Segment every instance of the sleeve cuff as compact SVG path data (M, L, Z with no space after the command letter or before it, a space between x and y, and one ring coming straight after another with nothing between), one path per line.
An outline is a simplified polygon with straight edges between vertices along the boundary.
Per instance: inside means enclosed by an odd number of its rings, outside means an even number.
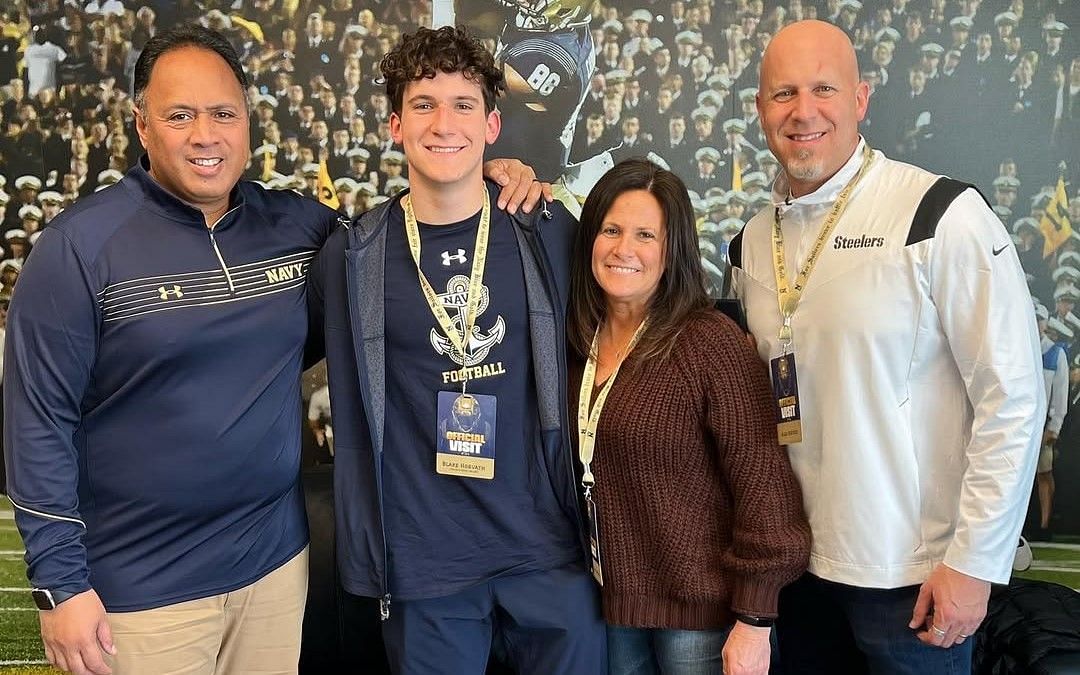
M781 586L771 579L760 578L752 579L743 578L738 581L734 591L731 603L732 610L736 613L773 618L777 617L778 597Z

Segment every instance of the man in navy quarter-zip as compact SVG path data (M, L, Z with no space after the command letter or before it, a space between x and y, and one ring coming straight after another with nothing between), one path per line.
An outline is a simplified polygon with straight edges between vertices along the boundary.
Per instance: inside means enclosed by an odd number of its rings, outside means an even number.
M136 128L147 154L118 184L74 204L50 224L25 267L8 316L5 383L5 436L10 494L23 540L47 658L72 673L296 673L307 581L307 526L300 483L300 379L307 335L305 284L307 264L337 223L337 213L289 191L267 191L240 178L249 157L247 81L233 48L218 33L194 25L163 32L148 42L135 67Z
M313 331L324 331L335 426L335 499L340 577L347 592L382 599L384 641L392 669L399 674L482 675L493 643L499 643L519 674L592 675L606 673L606 638L595 585L589 575L568 434L564 321L573 217L558 203L531 218L513 217L495 205L495 188L480 175L483 152L501 131L494 100L506 85L489 52L460 29L445 27L408 35L380 64L392 105L391 132L404 149L412 188L335 232L313 264L309 290Z
M337 222L336 212L289 192L271 192L239 180L250 155L245 76L228 42L211 31L195 27L166 32L148 43L135 68L136 127L147 154L117 185L80 201L52 222L28 261L9 315L5 381L6 437L11 496L24 544L47 656L53 664L72 673L129 673L295 671L307 581L307 526L299 480L299 382L306 334L304 282L307 264Z

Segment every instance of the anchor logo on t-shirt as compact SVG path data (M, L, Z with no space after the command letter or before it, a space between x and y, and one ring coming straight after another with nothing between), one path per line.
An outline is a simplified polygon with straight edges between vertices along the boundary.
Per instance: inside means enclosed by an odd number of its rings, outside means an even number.
M440 333L438 329L432 328L430 335L431 343L437 353L449 356L458 366L473 366L482 363L495 345L501 343L505 335L505 323L500 314L489 331L483 332L478 324L473 325L471 334L467 336L465 352L463 356L450 339ZM463 332L466 319L465 315L469 288L469 277L462 275L455 275L448 281L446 293L439 296L442 304L447 310L459 335ZM489 293L487 285L481 285L481 294L477 307L477 323L489 305Z

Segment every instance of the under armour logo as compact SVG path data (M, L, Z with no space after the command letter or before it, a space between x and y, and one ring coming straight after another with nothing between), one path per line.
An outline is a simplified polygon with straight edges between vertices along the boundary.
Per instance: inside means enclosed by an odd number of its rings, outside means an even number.
M452 262L459 264L465 264L467 260L466 255L466 250L459 248L456 254L451 255L449 251L445 251L441 253L443 266L450 266Z
M171 293L176 299L180 299L184 295L180 286L174 284L170 290L164 286L158 288L159 295L162 300L168 300Z

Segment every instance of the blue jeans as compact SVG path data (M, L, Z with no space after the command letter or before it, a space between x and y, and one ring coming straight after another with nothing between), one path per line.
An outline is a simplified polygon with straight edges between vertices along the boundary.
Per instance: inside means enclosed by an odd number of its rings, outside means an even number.
M609 675L715 675L722 672L722 650L730 629L708 630L648 629L609 625L607 634L609 666Z
M918 585L892 589L859 588L827 581L808 573L781 591L776 632L779 643L780 661L784 674L804 675L843 673L853 675L868 673L875 675L967 675L971 672L973 636L962 644L945 649L924 644L908 626L919 590Z

